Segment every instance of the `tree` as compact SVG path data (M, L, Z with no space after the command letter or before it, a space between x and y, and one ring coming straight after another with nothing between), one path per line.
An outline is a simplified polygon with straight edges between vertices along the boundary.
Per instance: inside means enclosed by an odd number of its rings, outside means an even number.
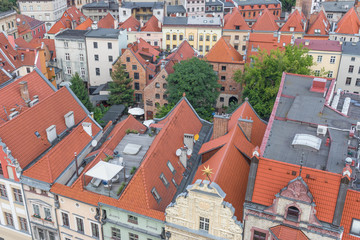
M157 111L155 115L155 118L161 118L166 116L168 112L172 111L170 110L176 105L174 104L166 104L168 105L164 105L160 107L157 107Z
M1 0L0 3L0 12L4 12L12 9L15 9L17 4L16 1L17 0Z
M264 119L268 119L271 113L274 104L281 80L282 74L284 72L308 75L311 74L310 68L313 64L313 60L311 56L307 55L308 49L302 47L302 46L289 45L285 47L285 51L278 50L271 50L270 53L265 51L260 51L258 56L252 56L253 62L245 67L245 70L243 74L237 74L235 80L246 85L243 92L243 99L247 98L258 114Z
M282 6L282 10L285 11L291 11L292 7L295 6L295 2L297 1L293 0L281 0Z
M75 73L72 78L71 80L71 84L70 88L89 111L92 112L94 108L90 101L87 89L86 89L83 81L80 77L78 73Z
M122 66L120 61L119 61L114 65L114 70L111 75L111 76L113 80L114 81L109 83L109 90L110 92L109 103L113 105L118 104L123 104L128 107L129 106L134 102L134 90L132 87L132 79L128 77L128 74L124 71L124 67Z
M174 72L168 76L167 80L168 84L168 88L167 91L169 104L176 104L180 100L184 93L186 93L186 97L200 116L204 119L210 120L214 111L214 107L217 97L218 99L220 85L217 81L218 77L208 62L194 57L188 60L181 61L180 63L174 65Z

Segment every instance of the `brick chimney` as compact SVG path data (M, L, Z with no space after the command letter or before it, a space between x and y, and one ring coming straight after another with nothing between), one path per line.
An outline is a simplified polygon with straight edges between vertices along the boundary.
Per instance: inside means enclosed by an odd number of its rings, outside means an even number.
M29 91L28 90L28 86L26 81L21 81L20 83L19 81L20 91L21 96L25 102L30 101Z
M342 216L346 198L348 187L350 182L350 178L352 171L349 165L346 165L346 166L343 170L342 178L340 184L340 186L337 199L335 210L332 224L338 226L340 226L340 224Z
M213 136L213 139L215 139L224 135L227 134L228 130L228 123L230 118L229 115L215 115L214 118Z
M247 137L250 142L251 140L251 135L253 123L253 121L250 117L250 119L243 119L241 116L238 120L238 124L239 124L246 137Z

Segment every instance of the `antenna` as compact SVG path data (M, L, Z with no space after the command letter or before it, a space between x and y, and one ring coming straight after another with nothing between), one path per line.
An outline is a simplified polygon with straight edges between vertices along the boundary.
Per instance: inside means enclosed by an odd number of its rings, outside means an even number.
M190 156L191 156L192 152L192 149L187 149L187 155Z
M177 149L176 152L176 156L180 157L179 156L181 155L182 151L181 149Z

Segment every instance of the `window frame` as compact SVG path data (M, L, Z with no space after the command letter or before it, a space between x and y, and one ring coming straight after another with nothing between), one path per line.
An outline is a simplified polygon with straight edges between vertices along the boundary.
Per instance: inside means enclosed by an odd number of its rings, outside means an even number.
M210 219L208 218L207 218L200 216L199 219L199 230L205 231L208 232L209 230L210 223Z
M62 225L66 227L70 227L69 218L69 214L64 212L61 212L62 224Z
M76 231L82 233L84 233L84 222L83 218L75 217L76 227Z
M351 224L350 230L349 233L356 236L360 237L360 219L353 218ZM353 230L353 226L356 221L359 226L359 232L357 233L356 234Z
M6 187L4 184L0 184L0 197L7 198L8 198Z

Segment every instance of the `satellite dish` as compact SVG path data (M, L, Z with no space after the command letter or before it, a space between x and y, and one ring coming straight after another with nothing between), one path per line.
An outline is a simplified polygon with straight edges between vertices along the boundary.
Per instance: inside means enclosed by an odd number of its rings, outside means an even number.
M187 149L187 155L190 156L191 156L192 152L192 149Z
M21 21L20 18L17 18L16 21L19 22Z
M199 138L199 134L195 134L194 136L194 140L197 141Z
M92 140L91 145L93 146L91 147L96 147L97 145L97 140Z
M182 152L181 149L177 149L176 152L176 156L180 157L178 156L180 156Z

